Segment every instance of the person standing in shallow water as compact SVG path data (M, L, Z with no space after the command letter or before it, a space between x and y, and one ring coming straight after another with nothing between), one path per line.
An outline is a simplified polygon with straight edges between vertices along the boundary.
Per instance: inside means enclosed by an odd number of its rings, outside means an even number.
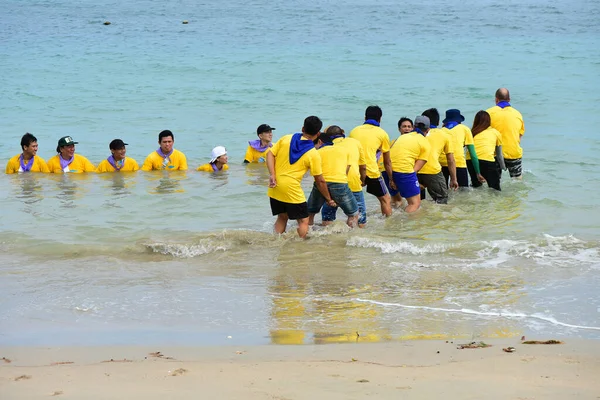
M266 154L269 148L273 147L272 141L273 135L272 131L276 129L272 127L267 124L261 124L257 129L257 133L258 139L247 142L249 143L244 160L244 163L260 163L266 161Z
M48 161L48 167L51 173L74 173L95 172L95 166L86 158L78 154L75 154L75 146L79 142L75 142L70 136L66 136L59 139L56 150L58 154L50 159Z
M141 169L144 171L161 170L187 170L188 168L186 156L181 152L173 148L174 144L174 134L169 130L163 130L158 137L159 148L154 152L148 155Z
M96 173L117 172L133 172L139 170L139 166L136 160L126 156L126 147L128 144L123 142L121 139L115 139L109 143L109 149L111 152L111 156L101 162L96 169Z
M473 124L472 132L474 139L474 144L479 160L481 174L485 179L489 187L501 191L500 184L501 170L506 168L505 167L502 151L502 138L500 132L490 126L491 120L489 114L485 111L481 110L475 116ZM467 159L467 168L472 177L473 187L478 187L483 184L474 178L475 173L472 162L468 154Z
M37 156L38 147L37 138L33 135L29 133L26 133L21 140L22 153L15 156L9 160L5 170L6 174L34 172L48 173L50 172L46 163L41 157Z

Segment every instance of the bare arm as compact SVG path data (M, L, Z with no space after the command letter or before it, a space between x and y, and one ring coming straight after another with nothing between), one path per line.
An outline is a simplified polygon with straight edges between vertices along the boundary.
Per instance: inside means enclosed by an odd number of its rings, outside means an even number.
M314 177L315 183L318 189L325 199L327 204L332 207L336 207L337 206L335 202L331 197L326 183L322 175L315 175Z
M269 173L269 188L273 188L277 186L276 178L275 163L275 157L269 150L267 153L267 166Z
M447 153L446 156L448 164L449 173L451 178L450 184L450 188L456 190L459 186L457 181L456 168L456 164L455 159L453 153Z
M393 174L391 160L389 152L384 152L386 153L382 153L384 160L384 166L389 178L390 178L390 182L392 182Z
M359 165L359 170L362 187L363 186L365 185L366 175L366 166L364 163L363 165Z
M427 162L427 160L423 160L419 159L415 161L414 172L416 172L418 173L421 169Z

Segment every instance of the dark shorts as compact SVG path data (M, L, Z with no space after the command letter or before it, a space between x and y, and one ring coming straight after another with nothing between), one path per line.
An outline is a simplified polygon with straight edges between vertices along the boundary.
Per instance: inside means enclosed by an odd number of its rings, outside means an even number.
M299 219L308 218L308 208L306 202L296 204L283 202L272 198L270 198L270 202L272 213L272 215L287 214L289 219Z
M469 181L467 168L457 167L456 169L457 179L459 187L469 187ZM444 176L446 183L448 184L450 176L448 167L442 167L442 172Z
M437 174L417 174L418 179L420 184L426 187L427 191L433 200L438 203L442 204L446 204L448 199L448 186L442 171Z
M365 181L366 185L366 189L367 193L371 194L377 197L381 197L386 195L389 193L383 177L381 175L377 178L366 177Z
M326 183L331 197L347 216L354 216L358 214L358 206L356 200L347 183ZM314 185L308 200L308 212L311 214L317 214L325 203L325 199L314 183Z
M488 187L501 191L500 184L501 171L499 166L496 162L492 162L483 160L479 160L480 170L481 174L486 180ZM483 186L478 180L471 160L467 160L467 166L469 173L471 177L473 187L478 187Z
M420 187L417 176L416 172L408 173L402 173L393 171L393 176L394 182L401 196L408 199L417 195L420 195Z
M521 177L522 173L522 159L520 158L518 159L504 159L505 164L507 168L511 178Z

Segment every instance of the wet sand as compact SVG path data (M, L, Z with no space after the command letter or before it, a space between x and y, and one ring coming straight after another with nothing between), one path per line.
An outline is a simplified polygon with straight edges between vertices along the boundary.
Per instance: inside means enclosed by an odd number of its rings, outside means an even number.
M485 341L492 346L484 348L459 348L466 341L411 341L365 344L285 346L161 347L64 347L58 348L0 347L0 396L3 400L57 397L75 399L187 399L210 398L271 399L361 399L367 397L390 399L568 399L600 399L600 342L591 340L564 340L564 344L548 345L526 345L516 338ZM515 352L502 351L514 346Z

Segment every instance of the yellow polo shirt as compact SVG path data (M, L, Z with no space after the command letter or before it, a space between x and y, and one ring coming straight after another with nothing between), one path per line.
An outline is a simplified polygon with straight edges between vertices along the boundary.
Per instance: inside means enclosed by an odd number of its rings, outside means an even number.
M454 155L457 168L466 168L465 150L464 149L465 146L474 144L472 134L470 128L462 124L458 124L450 130L443 128L442 129L451 134L454 148ZM439 159L439 161L442 166L448 166L445 153L441 153Z
M394 172L407 173L415 172L414 168L416 160L427 160L431 149L429 142L424 136L416 132L411 132L406 134L402 134L395 142L390 151L390 156L392 163L392 169Z
M478 159L493 162L495 161L495 150L496 146L502 145L502 138L500 132L493 128L490 127L485 130L481 132L474 137L474 144ZM467 154L467 159L471 160L470 154Z
M362 144L365 156L367 172L367 176L375 179L381 176L381 172L379 170L376 155L377 151L380 150L384 153L390 151L390 142L388 133L380 127L368 124L364 124L354 128L348 136L357 140Z
M517 159L522 158L523 151L520 145L520 140L525 131L523 118L520 112L510 106L503 108L495 106L487 110L491 118L491 126L500 132L502 137L503 155L505 159Z
M248 146L244 159L246 161L250 163L254 163L265 162L266 160L266 155L269 149L265 150L266 151L261 152L255 149L251 146Z
M357 192L362 191L362 183L360 177L360 170L359 166L366 164L365 156L363 148L360 142L353 138L348 137L344 138L339 138L334 140L334 146L343 146L347 148L349 152L350 160L349 162L350 168L347 175L349 188L353 192Z
M267 193L269 197L282 202L293 204L299 204L305 202L306 198L301 186L301 181L306 172L310 170L312 176L322 175L321 157L318 151L313 148L308 151L297 161L293 164L290 164L289 156L290 144L293 135L286 135L279 139L269 151L275 156L275 169L277 184L276 188L269 188Z
M95 172L95 166L86 158L78 154L74 154L74 160L68 166L69 171L63 171L60 164L60 155L58 154L53 157L49 159L47 164L49 169L51 173L63 173L68 172L72 173Z
M95 172L99 173L116 172L133 172L139 170L139 166L137 162L133 159L125 156L125 161L123 167L118 171L111 165L107 159L103 160L97 167Z
M183 153L175 149L169 157L169 162L165 163L165 159L155 151L147 156L141 169L144 171L159 170L187 170L188 168L186 157Z
M210 163L209 163L202 165L197 168L197 171L210 172L216 172L227 171L229 168L230 167L226 164L224 164L221 170L215 171Z
M347 169L350 164L350 152L345 146L331 145L321 147L318 151L321 157L322 173L324 180L329 183L348 183Z
M448 130L444 130L439 128L431 128L426 137L431 146L431 150L427 162L418 173L423 174L438 174L442 169L439 160L441 154L444 154L444 159L446 159L446 154L454 153L454 149L452 145L452 138Z
M11 174L18 173L24 171L18 171L21 169L20 160L21 154L18 154L9 160L5 169L6 174ZM44 159L36 155L34 158L33 164L29 172L35 172L48 173L50 172L46 163Z

